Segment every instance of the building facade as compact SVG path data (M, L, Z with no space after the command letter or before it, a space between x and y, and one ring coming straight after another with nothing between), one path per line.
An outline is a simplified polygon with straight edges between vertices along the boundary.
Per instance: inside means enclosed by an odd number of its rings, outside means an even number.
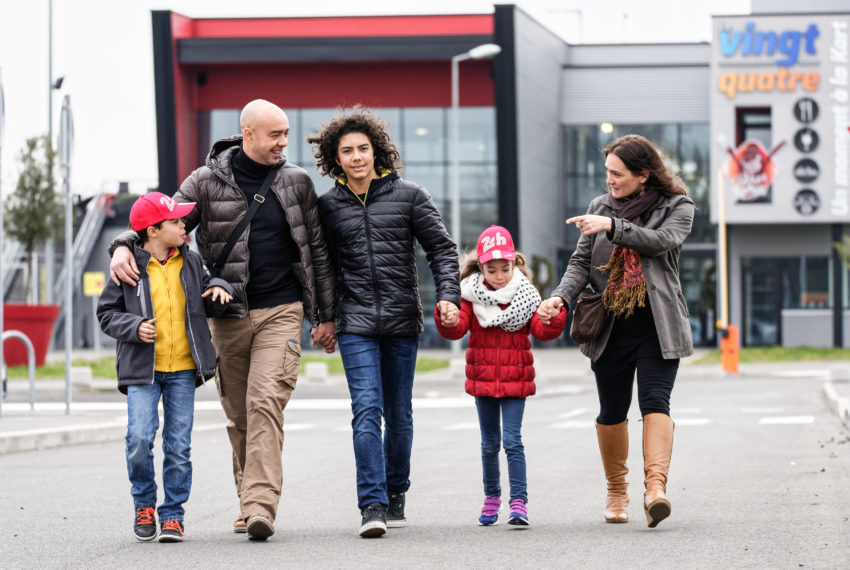
M237 133L239 109L254 97L270 99L286 109L293 129L286 157L310 172L320 194L333 184L318 176L305 138L340 109L363 103L388 121L406 167L402 175L428 188L450 228L452 156L457 152L461 185L461 242L467 250L484 226L506 225L530 260L544 296L560 278L579 235L563 221L584 211L592 197L605 191L602 149L612 138L628 133L642 134L662 147L698 206L693 232L683 249L680 270L696 345L717 344L716 320L739 325L743 345L849 346L848 271L831 245L846 235L848 136L846 109L846 28L850 14L826 1L801 9L792 2L770 4L771 15L755 0L751 16L715 17L713 42L692 44L570 45L514 5L496 5L493 14L340 18L192 19L170 12L153 11L160 190L169 194L200 163L214 140ZM457 150L451 145L451 58L484 43L497 43L503 51L492 60L464 61L459 66L460 138ZM424 307L433 304L433 290L426 262L419 262ZM425 346L443 344L426 318ZM727 229L718 252L718 226Z

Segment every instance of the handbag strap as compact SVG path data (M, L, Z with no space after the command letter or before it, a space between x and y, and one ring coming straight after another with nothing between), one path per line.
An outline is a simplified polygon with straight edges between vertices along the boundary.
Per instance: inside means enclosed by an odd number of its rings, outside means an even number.
M223 268L225 263L236 243L244 232L253 217L259 208L265 201L265 197L277 173L277 168L272 167L268 172L258 192L254 195L250 205L245 215L240 221L230 236L228 241L218 257L209 270L212 275L219 276Z

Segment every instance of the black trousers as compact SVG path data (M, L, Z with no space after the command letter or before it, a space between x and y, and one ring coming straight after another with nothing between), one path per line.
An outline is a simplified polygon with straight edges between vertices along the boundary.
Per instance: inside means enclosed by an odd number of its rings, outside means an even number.
M600 406L600 412L596 422L605 425L614 425L626 420L632 399L634 379L637 371L638 402L642 416L652 413L662 413L669 415L669 403L679 364L679 359L663 360L650 306L637 309L629 318L615 320L610 338L605 350L598 360L591 363L591 367L595 374Z

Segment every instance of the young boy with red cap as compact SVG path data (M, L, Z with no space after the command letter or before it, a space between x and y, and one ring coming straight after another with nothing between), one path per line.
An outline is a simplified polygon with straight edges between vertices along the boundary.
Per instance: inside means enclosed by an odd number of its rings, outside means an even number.
M189 495L192 471L190 452L194 407L194 389L215 374L215 354L206 317L222 310L234 291L226 281L210 277L204 268L199 255L185 246L186 234L182 218L194 208L192 203L179 204L165 194L154 192L140 196L130 211L130 225L137 233L134 255L141 275L137 285L116 285L109 279L99 301L97 314L102 330L116 339L118 388L127 395L128 423L126 442L126 460L136 514L133 530L138 541L149 541L158 537L154 510L157 498L152 448L159 423L158 406L161 398L164 412L164 425L162 434L164 502L157 508L161 525L159 542L180 542L184 540L183 506Z
M481 450L485 498L479 521L483 527L497 524L501 501L499 450L502 441L507 458L510 486L510 511L508 525L528 526L526 467L521 431L526 397L535 394L533 359L529 334L540 340L554 340L564 331L567 313L564 309L546 325L535 314L542 298L531 282L532 274L522 253L516 252L510 232L499 226L490 226L478 237L477 253L468 255L461 268L461 307L457 319L443 320L437 310L434 316L439 333L449 340L461 339L468 330L470 334L466 356L466 392L475 397L481 433Z

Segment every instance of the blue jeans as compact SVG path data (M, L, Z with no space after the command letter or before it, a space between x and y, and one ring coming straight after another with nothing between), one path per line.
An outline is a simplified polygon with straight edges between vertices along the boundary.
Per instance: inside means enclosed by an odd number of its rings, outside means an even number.
M160 522L171 520L183 520L184 514L183 504L188 499L192 480L192 466L190 458L191 433L193 424L195 381L195 369L173 372L155 372L153 385L129 385L127 394L128 422L126 441L126 457L128 473L135 507L156 507L157 489L154 472L153 451L154 439L159 426L158 405L162 396L164 415L164 425L162 435L164 500L158 508Z
M419 337L385 338L372 338L346 333L338 335L338 344L344 367L351 397L353 440L357 478L358 506L362 509L373 502L388 506L387 492L405 492L409 487L410 461L413 433L412 408L412 390ZM381 423L383 416L384 430L382 438Z
M510 488L510 500L521 499L527 503L526 463L521 435L521 430L525 404L525 398L507 398L475 397L481 434L481 449L484 490L486 496L501 496L499 457L500 439L503 443L507 458Z

